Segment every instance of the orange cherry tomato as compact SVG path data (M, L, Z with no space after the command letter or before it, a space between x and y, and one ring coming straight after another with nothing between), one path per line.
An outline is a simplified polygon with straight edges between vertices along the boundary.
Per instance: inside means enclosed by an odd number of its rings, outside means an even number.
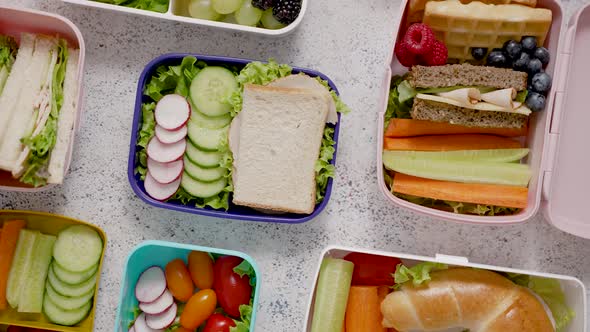
M181 326L179 327L178 328L173 331L175 332L193 332L195 331L191 330L185 328Z
M188 257L188 263L190 274L195 285L200 289L208 289L212 288L213 284L214 276L213 261L209 254L204 252L192 251Z
M187 303L180 317L180 323L185 329L194 330L206 321L213 313L217 305L217 300L216 293L210 289L204 289L194 294Z
M181 302L185 302L189 300L193 294L194 288L193 282L192 282L189 271L184 263L181 259L175 259L167 264L165 270L165 274L166 278L167 286L174 298Z

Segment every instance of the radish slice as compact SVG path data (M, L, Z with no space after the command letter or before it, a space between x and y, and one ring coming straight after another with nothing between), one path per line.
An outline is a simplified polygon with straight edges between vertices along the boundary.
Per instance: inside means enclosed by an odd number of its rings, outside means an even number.
M164 312L168 309L174 304L174 300L172 295L167 289L160 297L153 302L149 303L142 303L144 302L139 303L139 307L144 313L154 315L159 314Z
M165 144L160 141L157 137L153 137L148 144L147 148L147 152L148 156L154 160L162 163L166 163L171 162L177 160L182 157L185 151L186 147L186 140L184 139L172 144Z
M146 322L147 326L153 329L159 330L160 329L165 329L169 327L174 321L176 317L177 311L177 306L175 302L167 310L157 315L146 315Z
M191 112L189 104L183 96L176 94L172 94L166 95L157 103L155 110L155 115L156 123L165 129L173 131L181 127L186 124L190 117L190 112Z
M143 313L141 313L136 320L133 327L136 332L162 332L165 330L163 329L153 329L148 326L146 322L146 315Z
M145 178L144 185L145 189L149 196L155 199L160 201L164 201L168 199L174 195L180 186L181 182L181 177L179 177L174 181L168 184L164 184L160 183L154 179L149 170ZM142 301L138 299L141 302L152 302L158 297L149 300ZM161 293L157 296L159 296L163 293Z
M155 130L155 135L162 143L169 144L177 142L185 138L188 132L188 126L184 125L178 129L173 131L165 129L159 125L156 125Z
M147 162L147 168L149 172L156 181L162 184L168 184L175 181L181 174L183 170L184 164L182 159L168 163L161 163L154 160L148 157Z
M159 298L165 291L167 286L164 271L160 267L154 266L144 271L140 276L136 285L135 290L135 296L139 302L152 302Z

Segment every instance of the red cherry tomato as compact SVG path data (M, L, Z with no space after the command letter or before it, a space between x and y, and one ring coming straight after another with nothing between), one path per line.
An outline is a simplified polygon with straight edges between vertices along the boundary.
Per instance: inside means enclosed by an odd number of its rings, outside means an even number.
M205 290L202 290L194 294L187 303L180 317L180 323L185 329L194 330L206 321L213 313L217 304L217 298L215 292L209 288Z
M352 280L352 285L360 285L377 286L386 285L390 286L394 285L394 281L393 274L395 273L397 265L402 263L400 259L393 257L382 256L362 253L350 253L343 258L355 264L354 265Z
M230 332L230 327L234 327L236 326L235 322L231 319L218 313L214 313L216 314L211 315L206 324L202 332Z
M165 273L167 285L168 288L174 297L177 301L185 302L189 300L193 294L194 286L192 281L191 276L184 262L180 259L175 259L167 264L165 269Z
M245 304L249 304L252 288L249 282L249 277L245 275L241 277L232 270L244 260L234 256L225 256L217 259L214 265L214 279L213 288L217 294L219 304L228 315L235 318L240 318L239 306Z

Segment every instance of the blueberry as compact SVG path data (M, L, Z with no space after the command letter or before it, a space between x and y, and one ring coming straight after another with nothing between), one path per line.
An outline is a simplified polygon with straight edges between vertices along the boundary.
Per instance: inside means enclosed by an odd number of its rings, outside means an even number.
M471 50L471 54L475 60L479 60L477 61L484 59L488 51L488 49L486 48L472 48Z
M544 72L540 72L533 76L532 82L533 90L536 92L543 94L547 93L550 89L552 85L552 81L551 76Z
M519 58L513 62L513 69L517 71L519 71L526 72L530 61L531 60L529 54L528 54L524 52L522 53L521 53Z
M538 59L534 58L530 60L527 67L527 72L529 76L529 77L533 77L536 74L542 71L542 62Z
M503 49L508 57L509 58L513 60L518 59L522 51L522 45L518 42L514 40L510 40L506 42L505 42L503 46Z
M534 56L535 58L540 60L544 68L550 61L550 54L548 50L544 47L538 47L534 52Z
M537 46L537 38L533 36L526 36L521 39L521 44L524 52L526 52L530 54L533 54Z
M527 98L525 104L526 102L527 107L536 112L542 111L545 107L546 99L544 98L546 97L541 94L536 92L530 91L529 92Z
M488 66L499 67L506 67L508 63L508 61L506 57L502 51L492 51L488 56L486 61Z

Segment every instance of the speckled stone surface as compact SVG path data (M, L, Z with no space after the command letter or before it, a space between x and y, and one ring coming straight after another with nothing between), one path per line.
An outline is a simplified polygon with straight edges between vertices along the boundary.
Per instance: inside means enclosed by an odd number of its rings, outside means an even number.
M91 222L104 229L109 237L105 263L102 273L95 327L95 331L112 331L125 258L133 247L144 240L157 239L239 250L249 253L261 267L263 284L256 331L301 331L320 252L328 245L334 244L432 256L438 253L468 257L473 262L571 275L581 279L590 287L590 242L561 232L551 226L539 215L523 225L502 227L478 227L433 220L392 206L378 190L375 173L377 108L381 78L386 60L392 48L393 23L398 14L399 0L312 0L302 26L289 36L279 39L260 38L255 36L64 4L56 0L0 0L0 4L40 9L64 15L80 27L87 45L85 82L86 98L82 128L76 139L76 148L70 172L63 186L41 194L0 193L0 208L47 211L70 216ZM212 219L154 208L140 201L131 190L126 175L131 123L137 80L142 69L152 58L167 52L191 52L257 59L274 57L277 61L320 70L334 80L344 98L355 112L343 118L336 179L332 198L323 214L309 223L295 226ZM585 1L565 1L566 12L573 13Z

